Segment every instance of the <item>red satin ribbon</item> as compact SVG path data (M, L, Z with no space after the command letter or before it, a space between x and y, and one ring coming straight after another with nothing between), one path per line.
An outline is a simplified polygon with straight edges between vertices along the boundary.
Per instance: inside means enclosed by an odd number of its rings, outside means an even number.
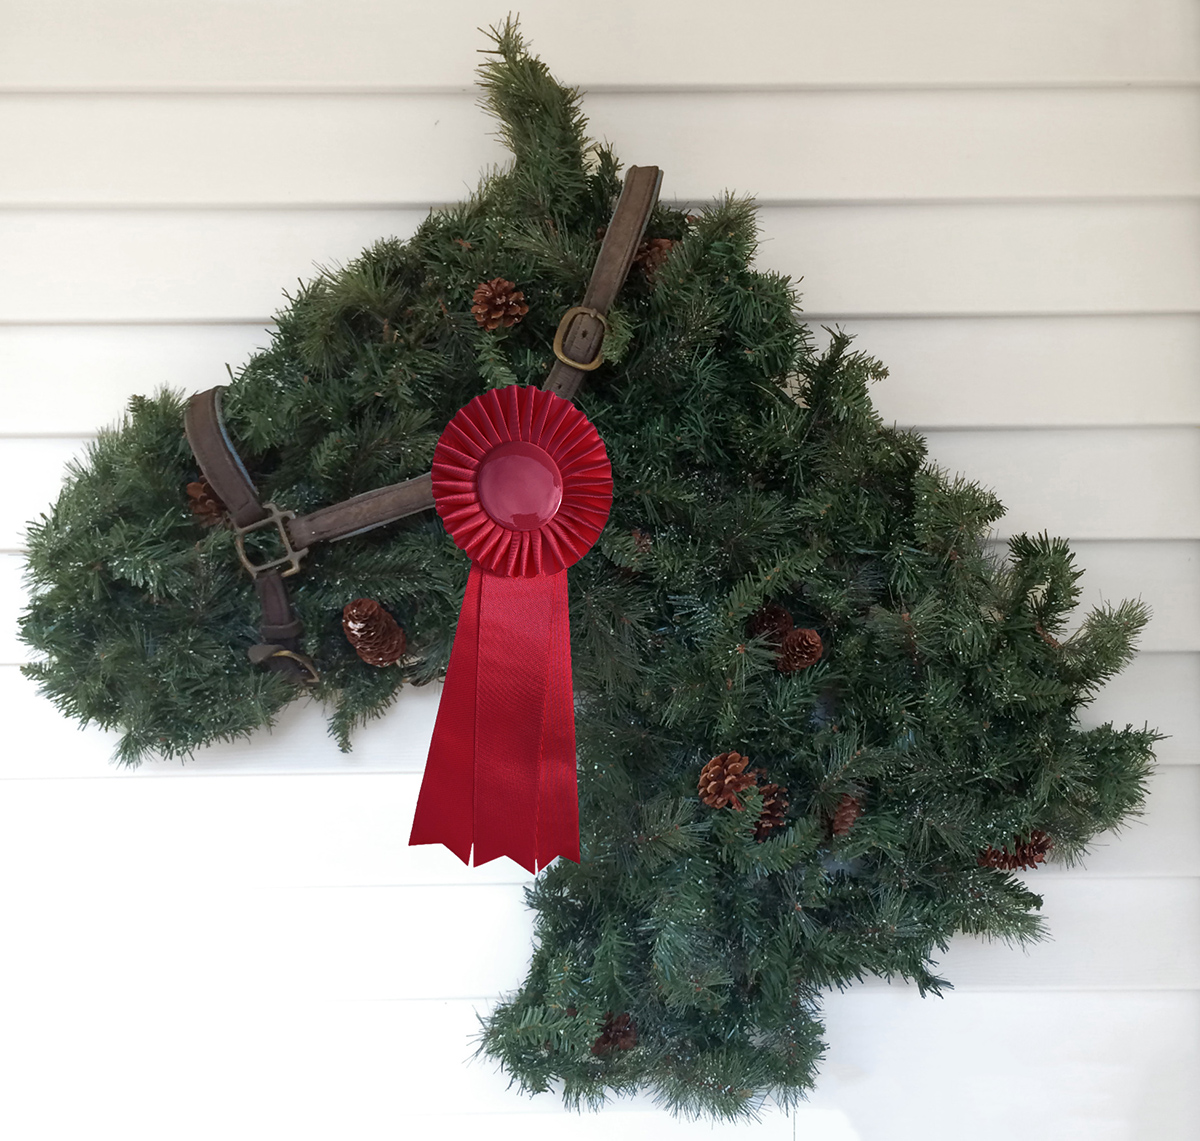
M505 854L533 873L558 856L580 860L575 741L566 569L584 555L600 534L612 502L611 468L598 433L579 410L553 394L517 386L488 392L461 409L440 438L433 460L433 494L447 531L472 562L409 844L442 843L467 863L482 864Z
M467 863L480 865L505 854L533 873L560 855L578 862L580 856L574 720L565 572L532 578L509 577L488 572L472 564L409 844L442 843Z

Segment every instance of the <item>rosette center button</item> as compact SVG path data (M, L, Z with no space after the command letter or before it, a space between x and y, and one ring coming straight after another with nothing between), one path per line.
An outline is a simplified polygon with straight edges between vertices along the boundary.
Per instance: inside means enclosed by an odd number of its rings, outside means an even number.
M550 454L537 445L522 441L510 441L496 446L481 460L475 477L479 503L490 518L504 528L517 531L534 530L548 523L560 509L563 495L563 483L560 471Z

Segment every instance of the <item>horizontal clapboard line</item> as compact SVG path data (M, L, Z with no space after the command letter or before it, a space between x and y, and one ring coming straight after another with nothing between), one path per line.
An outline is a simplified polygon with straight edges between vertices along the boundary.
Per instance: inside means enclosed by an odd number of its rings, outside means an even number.
M113 770L104 772L39 775L31 772L10 774L0 771L0 779L9 782L81 782L94 781L109 782L116 779L186 780L190 781L255 779L266 776L276 779L322 778L335 775L347 779L376 777L388 770L368 769L247 769L243 771L232 769L206 770L202 759L169 768L162 762L149 761L137 770ZM1183 773L1193 773L1198 766L1177 760L1157 760L1154 765L1155 771L1176 769ZM1140 878L1144 873L1129 873L1124 875L1113 874L1110 878ZM397 772L391 774L403 777L419 777L419 773ZM21 668L13 665L0 665L0 670L12 670ZM1058 874L1039 867L1038 875ZM1078 872L1074 869L1061 873L1073 877Z
M87 212L106 213L144 212L150 214L180 211L217 214L239 212L249 209L277 212L286 211L354 211L375 212L397 210L427 212L452 205L460 199L450 198L433 202L397 200L350 202L340 199L309 200L293 199L275 201L253 200L194 202L181 199L130 203L81 200L45 201L0 201L0 216L8 212L69 213ZM810 198L799 196L788 198L767 198L753 196L757 207L764 209L812 208L982 206L1193 204L1200 201L1200 189L1193 192L1166 192L1159 194L1132 194L1110 193L1049 195L1028 194L929 196L873 196ZM703 208L711 199L683 201L664 200L673 208L687 211ZM463 197L470 190L464 186Z
M1172 77L1114 76L1097 78L971 79L859 80L813 82L795 81L671 82L589 83L580 91L586 108L587 96L724 95L728 94L953 93L1067 92L1200 91L1200 77L1181 75ZM331 97L480 96L483 89L473 82L437 84L367 83L231 83L216 81L200 84L82 84L0 83L0 96L121 98L202 97Z
M1200 238L1200 206L1151 202L1143 205L872 206L767 208L761 211L763 237L758 260L761 268L797 274L803 304L813 317L836 314L847 320L879 313L896 315L1189 314L1200 310L1200 273L1190 253ZM409 234L423 216L411 211L129 211L10 211L0 214L0 239L7 248L7 272L0 284L0 309L10 326L44 321L58 325L98 321L259 322L285 301L280 287L314 275L317 266L342 263L382 236Z
M1082 882L1093 884L1142 882L1200 884L1200 871L1190 874L1158 870L1124 873L1109 872L1094 874L1087 871L1085 865L1056 871L1054 865L1039 865L1037 869L1018 874L1025 886L1036 893L1041 885L1067 886ZM464 873L474 878L462 881L405 877L383 882L346 880L325 883L289 882L283 888L315 892L366 891L388 892L398 889L433 890L451 892L458 890L468 892L480 888L480 870L491 865L475 866L463 865ZM522 872L516 865L506 861L503 870L483 881L489 888L521 887L532 882L533 877ZM129 873L129 881L137 881L137 873ZM429 997L456 997L449 995ZM401 836L401 843L408 842Z
M274 316L250 317L242 316L235 317L169 318L110 317L98 318L74 317L66 321L55 318L10 319L0 316L0 328L13 329L29 328L34 329L74 328L99 329L111 327L117 329L136 327L159 328L167 327L198 328L217 326L242 327L251 326L260 327L268 331L275 327ZM1191 315L1190 312L1166 315ZM280 305L285 304L281 294Z
M612 0L601 14L586 14L550 0L525 0L520 10L524 33L554 72L566 83L724 82L830 82L1032 80L1196 79L1195 12L1184 0L1137 3L1132 0L1060 0L1052 5L1013 0L1001 7L925 2L898 6L877 0L846 5L749 0L738 7L738 18L714 23L680 0L649 4ZM152 2L113 2L99 9L80 0L16 1L4 60L7 83L88 86L329 83L347 86L370 82L436 85L470 82L487 39L475 28L497 22L496 5L479 1L432 6L349 0L334 9L313 0L288 5L286 20L272 3L193 3L186 20Z
M113 770L93 749L71 759L44 754L7 760L1 769L7 806L0 815L16 814L5 827L21 830L25 815L53 820L56 829L87 829L94 814L115 828L103 859L119 863L130 858L129 844L178 845L187 852L171 864L170 874L194 880L247 877L300 886L389 886L528 882L529 876L507 860L470 870L439 847L406 847L431 728L423 710L407 711L402 705L391 712L375 734L417 759L414 771L355 772L348 761L343 772L307 772L295 769L207 772L204 756L188 766L149 763L139 770ZM1193 825L1200 808L1200 766L1163 765L1151 775L1145 814L1128 820L1122 829L1097 837L1083 862L1069 869L1053 863L1028 874L1030 883L1103 879L1197 878L1200 874L1200 839ZM354 821L353 834L328 836L327 820ZM256 745L270 745L261 732L242 750L252 758ZM21 732L13 743L35 745L32 733ZM219 853L211 852L208 835L222 836ZM76 733L73 725L65 724L55 740ZM256 830L255 820L273 822ZM128 842L114 838L129 832Z
M0 773L0 778L6 782L75 782L124 780L129 779L163 781L245 780L266 777L273 779L318 779L336 775L340 779L370 778L386 775L418 779L420 772L395 771L372 769L259 769L247 768L244 772L233 769L206 769L202 758L167 769L164 762L147 761L141 768L104 771L99 772L40 775L33 773ZM1177 760L1156 760L1153 771L1177 770L1181 774L1194 773L1198 766ZM1111 878L1140 878L1144 873L1113 874ZM1061 873L1070 877L1078 874L1074 868ZM1037 874L1058 874L1040 867ZM4 665L0 670L18 669L17 665Z
M832 325L853 333L852 323L863 321L902 321L1037 320L1152 318L1191 318L1200 314L1200 303L1193 307L1183 307L1152 309L1117 308L1059 309L1006 309L959 311L953 310L912 312L900 310L825 313L800 309L797 314L803 323L814 326ZM68 320L50 317L0 318L0 329L105 328L124 329L134 327L162 328L253 327L269 332L276 327L274 315L224 316L199 317L72 317ZM279 298L279 307L286 305L282 293ZM306 277L316 276L314 266Z
M0 800L1 850L26 836L42 872L67 875L73 865L70 846L45 851L44 829L80 836L105 826L107 839L96 845L92 866L74 873L104 879L119 866L141 880L167 875L177 880L286 886L389 886L528 882L530 876L505 859L471 870L438 846L406 846L431 734L435 702L412 705L405 696L371 731L370 753L389 753L393 771L355 771L358 755L340 756L341 771L304 771L301 767L313 752L281 753L271 733L259 732L236 749L245 772L220 761L232 753L228 746L202 750L191 764L148 762L138 770L117 770L107 763L107 735L81 731L58 715L25 680L0 677L0 709L11 726L10 744L24 753L6 757L0 767L5 793ZM1158 768L1150 777L1145 812L1115 832L1098 836L1080 866L1068 869L1052 864L1029 873L1029 883L1200 877L1200 836L1193 825L1200 812L1200 766L1177 764ZM179 849L169 862L138 870L137 850ZM23 859L14 847L4 866L23 867ZM329 829L329 821L344 821L346 828Z
M1084 569L1082 607L1086 609L1101 603L1139 597L1152 609L1151 621L1141 635L1139 646L1143 651L1200 652L1200 542L1194 539L1150 539L1140 542L1111 542L1099 537L1071 541L1078 566ZM24 561L18 553L0 554L0 664L15 664L28 660L32 653L16 640L16 617L26 604L23 588ZM1025 530L1035 534L1047 528L1049 508L1044 502L1031 516ZM1084 482L1099 478L1099 474L1087 473ZM1069 494L1068 489L1054 489L1061 495ZM1014 510L1015 524L1022 520ZM1025 457L1015 456L1018 463Z
M242 998L189 999L184 993L128 1006L121 996L96 995L85 1003L65 1003L42 987L13 999L13 1050L6 1073L11 1085L5 1115L16 1136L45 1139L92 1135L97 1121L120 1120L123 1136L139 1141L163 1137L162 1122L187 1105L187 1138L287 1137L299 1141L344 1137L380 1141L428 1118L431 1133L450 1141L487 1137L499 1141L603 1141L693 1141L698 1123L670 1118L646 1095L615 1099L599 1114L567 1111L556 1092L529 1098L518 1095L491 1059L473 1058L480 1017L496 999L275 1002ZM1193 1097L1171 1095L1200 1061L1194 1030L1200 1003L1191 991L1126 993L957 992L938 1002L900 986L832 992L822 998L828 1050L810 1097L787 1114L768 1104L759 1123L703 1123L703 1135L716 1141L793 1141L798 1134L811 1141L931 1141L962 1136L962 1124L987 1141L1027 1134L1033 1106L1040 1135L1082 1138L1080 1119L1129 1131L1150 1125L1153 1137L1183 1141L1192 1123ZM948 1081L965 1054L987 1056L987 1067L971 1069L971 1080ZM63 1072L74 1074L71 1098L61 1097ZM195 1096L198 1082L221 1095ZM1032 1048L1031 1035L1054 1049Z
M437 709L439 690L435 687L405 689L385 717L368 723L356 732L351 754L340 753L329 737L320 705L302 699L285 708L272 731L260 730L248 738L202 748L190 763L149 761L136 771L139 778L162 779L193 775L360 774L422 771ZM1159 761L1182 767L1200 765L1200 704L1194 698L1200 690L1200 652L1171 652L1144 650L1126 670L1111 680L1080 716L1085 729L1112 721L1116 726L1149 724L1165 736L1154 748ZM93 726L83 729L64 717L13 664L0 667L0 722L10 726L13 747L0 762L0 777L63 775L123 779L129 773L110 764L117 737ZM9 632L9 655L23 652Z
M925 432L929 461L953 475L960 474L996 492L1008 510L994 527L998 539L1017 533L1047 531L1081 543L1114 542L1127 548L1136 543L1166 542L1166 557L1185 560L1191 557L1179 543L1200 539L1200 431L1183 425L1161 428L1100 426L1073 428L1022 428L958 431L941 428ZM0 485L11 489L0 505L0 550L20 551L27 522L38 517L57 497L66 466L82 454L88 441L77 437L0 438Z
M1161 422L1141 421L1130 424L1061 423L1043 424L1008 424L1001 422L978 424L948 422L931 424L905 422L899 426L918 435L927 436L942 432L987 434L993 432L1051 433L1094 432L1103 431L1120 432L1135 428L1139 430L1156 431L1176 430L1182 427L1200 426L1199 420ZM0 440L29 441L74 441L81 444L96 440L100 432L8 431L0 430ZM1143 541L1136 538L1123 539L1117 537L1106 541ZM0 553L7 553L1 547Z
M881 203L1164 201L1194 199L1200 189L1200 100L1195 93L1127 91L1056 93L838 93L591 95L584 102L594 136L613 141L628 161L653 162L664 169L664 194L686 209L717 197L731 184L767 205ZM472 96L361 96L352 97L126 96L82 97L0 96L0 144L11 160L0 175L0 200L11 204L260 206L355 204L419 209L459 198L477 183L479 168L509 159Z
M1147 983L1136 986L1054 983L1053 993L1078 994L1175 994L1185 996L1200 993L1200 984L1189 986ZM1044 995L1049 990L1026 985L985 985L966 984L949 977L950 990L941 998L948 1001L961 994L980 995ZM361 1003L466 1002L489 1004L496 1002L496 993L482 993L475 995L423 995L419 998L328 998L321 1000L333 1003ZM851 984L852 989L873 992L884 990L907 991L919 996L917 985L898 979L889 981L880 977L868 977ZM944 968L934 968L940 978L946 975ZM1008 953L1021 954L1021 949L1007 947ZM821 992L822 998L835 992ZM928 1001L939 1001L936 997L931 996Z
M415 997L319 997L316 1002L348 1006L374 1004L406 1007L423 1003L447 1004L460 1002L489 1006L497 1002L497 992L484 992L477 994L432 994ZM1142 984L1134 986L1073 984L1054 984L1052 993L1077 994L1126 994L1132 996L1143 994L1176 994L1186 997L1200 991L1200 985ZM921 1001L938 1002L938 997L922 998L916 985L898 978L890 980L873 976L852 983L845 991L826 990L819 993L821 1000L825 1001L837 994L856 993L878 994L887 993L910 994ZM957 996L1005 994L1047 997L1048 989L1026 984L1000 985L967 985L950 978L950 991L941 997L942 1001L953 1001ZM1020 955L1023 951L1018 947L1005 946L1005 953ZM504 994L514 989L519 980L514 979L512 986L505 988ZM271 1002L269 996L261 1001Z
M369 1000L494 995L510 987L525 973L534 919L521 905L525 888L519 884L464 885L454 892L439 886L245 888L171 874L178 847L156 845L155 857L166 865L157 879L142 878L139 863L117 867L100 857L87 874L31 865L44 852L24 827L15 834L28 858L8 866L21 885L0 890L7 923L23 937L0 950L0 966L6 978L27 980L58 972L62 994L83 997L100 985L110 993L169 993L184 975L199 994ZM1200 893L1194 880L1079 880L1035 885L1052 938L1021 949L999 942L957 936L936 967L963 992L981 983L990 989L1079 987L1125 991L1200 989ZM86 828L68 841L90 852L108 836ZM156 947L156 960L130 958L125 943ZM236 931L242 956L220 958L229 933ZM94 933L114 926L125 932L122 942L101 942ZM1137 924L1113 924L1113 915L1139 915ZM66 842L56 829L48 829L43 842ZM487 955L479 955L475 942L487 931ZM78 955L81 945L93 949L85 960Z

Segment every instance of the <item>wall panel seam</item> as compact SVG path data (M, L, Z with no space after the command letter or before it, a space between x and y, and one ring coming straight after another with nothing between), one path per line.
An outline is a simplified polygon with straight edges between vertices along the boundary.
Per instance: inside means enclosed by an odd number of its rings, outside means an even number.
M372 201L334 199L242 200L193 201L189 200L128 201L0 200L0 215L12 213L64 214L71 213L275 213L321 212L326 213L362 213L386 211L434 211L454 204L455 200L422 198ZM936 209L941 207L968 206L1022 207L1043 205L1060 206L1193 204L1200 201L1200 187L1194 190L1147 193L1100 192L1094 193L971 195L917 195L769 198L751 195L759 208L773 210L801 210L821 208L879 209L912 207ZM720 197L663 197L664 204L684 210L717 201Z
M1003 319L1026 320L1031 319L1193 317L1200 315L1200 305L1188 308L1102 309L1081 309L920 311L869 311L831 314L801 310L797 312L803 323L811 325L829 324L845 328L859 321L898 320L902 321ZM165 327L254 326L271 333L276 327L271 316L224 316L191 318L138 316L120 318L73 318L69 320L27 318L9 319L0 316L0 328L90 328ZM286 303L281 295L280 306Z
M954 92L1025 92L1175 90L1200 90L1200 77L1193 76L1113 78L1096 79L1051 79L911 81L846 81L759 83L669 83L579 84L585 102L588 95L698 95L869 92L887 93ZM475 83L422 85L380 84L263 83L257 84L215 82L210 84L147 85L91 84L81 85L43 84L0 84L0 96L92 97L237 96L416 96L479 95L481 90Z

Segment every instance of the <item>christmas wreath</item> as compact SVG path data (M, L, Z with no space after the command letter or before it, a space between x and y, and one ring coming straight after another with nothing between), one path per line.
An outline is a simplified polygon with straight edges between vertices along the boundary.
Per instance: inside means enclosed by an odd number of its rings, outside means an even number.
M525 985L487 1017L481 1045L529 1092L558 1087L569 1104L599 1104L609 1091L648 1089L674 1110L738 1116L769 1094L786 1104L811 1086L821 1053L820 993L874 975L941 991L933 960L957 931L1025 941L1040 935L1039 898L1013 872L1078 856L1091 838L1139 809L1156 734L1146 728L1080 728L1077 713L1130 658L1146 612L1135 602L1095 609L1067 636L1080 575L1063 540L1021 534L998 552L987 539L1003 508L989 492L931 466L921 437L882 425L867 390L887 372L834 329L821 352L799 318L790 280L754 269L755 207L730 197L689 214L662 204L653 211L624 286L604 317L603 365L590 372L575 402L602 436L614 477L611 514L593 549L568 571L583 858L553 863L528 890L538 939ZM118 761L188 756L205 743L252 733L303 692L326 704L336 740L347 748L354 727L445 672L471 563L430 509L314 549L289 585L292 614L263 646L254 583L240 565L273 530L230 525L231 509L204 478L183 431L184 399L164 392L134 399L123 424L102 434L28 539L32 598L21 631L40 659L26 670L66 715L121 730ZM613 151L587 142L578 93L557 84L510 23L498 29L480 83L514 160L462 204L433 211L409 240L383 239L345 267L322 273L289 299L271 339L223 392L224 429L261 499L301 514L425 476L443 429L463 406L489 390L541 384L555 362L555 330L585 291L622 185Z

